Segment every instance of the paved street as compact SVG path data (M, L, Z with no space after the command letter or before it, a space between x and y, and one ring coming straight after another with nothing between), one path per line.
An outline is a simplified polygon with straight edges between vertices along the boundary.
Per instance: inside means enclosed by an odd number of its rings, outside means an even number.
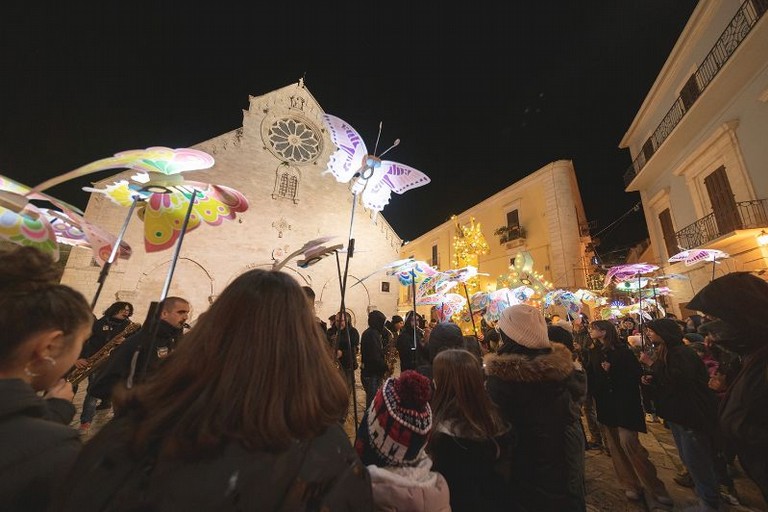
M615 511L642 512L651 510L651 505L644 502L629 502L624 495L624 490L617 483L610 457L600 451L586 451L586 462L587 511ZM648 423L649 434L641 434L641 441L648 450L652 461L656 466L659 476L665 483L675 503L674 507L662 507L656 510L680 511L687 506L696 504L696 499L692 489L681 487L672 480L682 466L670 431L660 423ZM756 486L741 473L735 476L735 483L743 506L726 506L722 510L735 512L742 511L768 511L768 507L764 502ZM111 418L111 411L97 411L97 415L88 434L82 437L86 441L107 421ZM358 406L358 422L362 419L365 398L363 388L358 384L356 391ZM354 422L353 415L350 411L344 429L354 442ZM74 399L79 412L84 396L84 385ZM76 428L79 424L77 415L72 426Z

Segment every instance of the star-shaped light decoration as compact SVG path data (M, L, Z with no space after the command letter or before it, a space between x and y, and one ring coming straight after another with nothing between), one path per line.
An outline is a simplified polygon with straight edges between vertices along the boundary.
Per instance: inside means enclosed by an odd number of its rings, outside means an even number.
M117 204L129 207L137 196L143 201L137 210L138 217L144 222L145 251L150 252L161 251L172 247L180 237L182 228L191 199L195 197L187 226L186 232L194 230L204 222L209 225L218 226L226 219L231 220L248 209L247 199L238 191L227 186L185 180L180 173L210 168L214 162L213 157L204 152L188 148L174 149L159 147L154 147L144 150L134 150L118 153L114 157L100 160L42 184L34 189L41 190L64 181L93 172L120 167L128 168L140 171L129 180L120 180L101 189L85 188L86 191L104 194Z

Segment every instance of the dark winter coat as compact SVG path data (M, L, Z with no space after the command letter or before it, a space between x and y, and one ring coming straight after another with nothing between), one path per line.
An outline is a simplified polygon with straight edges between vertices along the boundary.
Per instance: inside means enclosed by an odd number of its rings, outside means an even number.
M385 357L384 340L381 332L375 328L370 327L363 332L361 340L361 362L362 366L361 371L361 376L378 376L383 377L387 370L387 366Z
M422 346L424 337L420 330L416 330L416 349L414 352L414 331L410 326L406 326L401 332L396 341L396 346L399 356L401 372L407 370L415 370L417 367L428 363L428 351Z
M484 359L487 376L486 386L491 399L497 404L504 419L511 424L517 437L516 447L512 455L510 492L515 505L520 510L530 511L547 510L567 510L571 499L568 487L569 470L568 463L571 448L568 444L564 433L577 419L573 414L571 394L569 388L574 368L570 351L564 346L553 343L551 352L535 355L511 352L509 343L505 342L496 354L487 354Z
M713 391L708 388L709 375L700 357L691 349L680 343L667 346L666 363L659 359L651 367L652 379L649 386L649 390L655 400L657 414L664 419L692 430L714 433L716 429L717 415L716 398Z
M333 342L333 356L336 360L337 350L341 351L342 354L338 361L341 367L346 370L352 370L357 368L357 356L360 344L360 336L358 331L353 327L346 328L339 331L335 326L328 330L328 336Z
M33 512L46 510L57 482L64 478L81 448L81 444L77 431L67 426L76 412L71 402L58 399L43 399L37 396L31 386L19 379L2 379L0 383L0 509L9 512Z
M646 432L645 417L640 396L640 380L642 373L642 368L638 360L629 347L621 342L616 348L607 350L602 347L596 347L591 350L589 356L589 365L587 369L589 391L595 400L598 423L611 427L621 427L638 432ZM610 364L610 369L606 372L600 364L607 360Z
M80 358L86 359L90 357L100 350L104 345L116 336L122 331L131 323L129 319L120 320L110 317L102 317L93 323L91 336L85 341L81 351Z
M181 336L182 330L162 320L159 319L153 347L150 353L149 347L151 343L151 327L146 325L134 335L129 337L113 351L105 365L99 371L95 381L89 385L88 392L92 396L105 400L110 399L115 386L119 383L125 384L126 380L130 373L134 354L139 350L135 365L136 384L140 379L148 353L147 373L152 373L159 365L161 360L158 354L159 350L173 351L177 341Z
M226 444L211 458L188 462L157 460L149 454L134 456L127 444L130 418L125 417L107 424L85 447L63 487L53 511L69 512L188 511L250 511L255 510L284 511L368 511L373 509L370 478L340 426L331 426L324 433L310 441L297 442L283 452L273 453L246 450L237 441Z
M514 510L508 497L511 461L514 438L511 430L504 434L493 439L485 438L481 439L463 436L451 430L450 425L438 425L433 432L428 448L428 452L433 462L432 469L443 475L447 482L450 492L450 503L452 512L472 512L476 511L493 512L510 512Z

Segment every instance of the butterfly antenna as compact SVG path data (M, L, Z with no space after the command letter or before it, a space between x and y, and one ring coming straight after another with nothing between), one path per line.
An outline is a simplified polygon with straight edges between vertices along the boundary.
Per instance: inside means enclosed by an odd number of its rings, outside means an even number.
M400 141L400 139L396 139L392 145L386 150L379 155L379 158L383 157L384 155L394 148L399 145Z
M379 128L375 145L373 155L376 155L376 153L380 139L381 134L382 130L383 122L380 121Z

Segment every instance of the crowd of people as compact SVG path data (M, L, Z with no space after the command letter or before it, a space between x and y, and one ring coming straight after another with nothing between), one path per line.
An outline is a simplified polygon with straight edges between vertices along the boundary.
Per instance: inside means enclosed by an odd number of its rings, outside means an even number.
M478 336L465 336L454 322L430 322L413 311L404 318L372 310L361 333L344 309L324 322L315 313L312 292L285 273L255 269L238 276L188 330L189 301L171 296L152 306L143 325L132 323L133 305L115 302L96 320L82 294L62 284L51 259L31 247L0 252L0 501L3 511L255 510L586 511L585 450L604 450L629 501L644 498L653 506L668 507L673 502L638 436L655 417L670 429L686 470L675 481L693 487L700 503L693 510L718 510L722 501L737 500L729 470L738 462L768 500L768 344L764 340L761 312L768 310L768 283L749 273L732 273L711 282L687 306L702 313L680 321L670 318L619 321L546 318L539 309L522 303L505 309L495 326L482 325ZM79 425L87 431L97 407L114 408L114 417L84 444L71 424L75 411L70 373L85 371L89 380ZM365 395L365 407L352 439L345 431L358 369ZM103 360L93 360L109 348Z

